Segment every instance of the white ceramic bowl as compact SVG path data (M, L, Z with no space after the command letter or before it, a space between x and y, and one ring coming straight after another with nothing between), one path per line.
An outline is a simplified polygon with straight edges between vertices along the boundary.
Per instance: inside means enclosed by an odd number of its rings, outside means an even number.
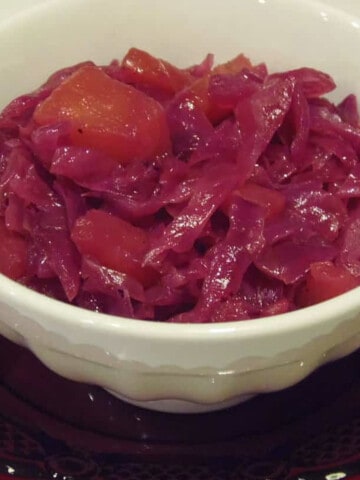
M51 369L71 379L97 384L130 401L146 407L165 411L190 412L215 410L241 401L255 394L285 388L301 380L320 365L350 353L360 345L360 289L355 290L317 306L271 318L221 324L197 325L160 324L101 315L64 304L37 294L1 276L0 281L0 332L12 340L28 347ZM0 108L16 96L37 87L52 72L62 67L87 59L106 64L115 57L121 57L130 46L137 46L184 66L200 60L208 51L215 53L219 61L228 59L242 51L255 61L266 61L272 71L307 65L321 69L333 75L339 86L336 94L339 98L350 92L360 94L360 64L357 53L360 42L360 8L355 2L295 0L183 0L176 2L166 0L39 0L16 15L4 17L0 24Z

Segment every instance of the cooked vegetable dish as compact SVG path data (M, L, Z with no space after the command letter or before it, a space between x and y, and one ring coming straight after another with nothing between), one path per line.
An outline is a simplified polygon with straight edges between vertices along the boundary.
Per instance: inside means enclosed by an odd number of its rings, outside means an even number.
M89 61L54 73L37 91L17 98L4 109L0 117L0 272L40 293L91 310L131 318L175 322L222 322L262 317L283 313L326 300L360 285L360 130L356 98L350 94L338 106L324 97L336 87L331 77L310 67L270 74L265 64L253 65L243 54L214 68L211 54L200 64L184 69L132 47L122 60L100 67Z

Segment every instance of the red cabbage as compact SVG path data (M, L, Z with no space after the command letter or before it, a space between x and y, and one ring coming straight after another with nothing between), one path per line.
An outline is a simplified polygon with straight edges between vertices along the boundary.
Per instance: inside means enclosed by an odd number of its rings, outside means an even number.
M318 241L309 242L306 244L299 244L294 240L288 240L280 242L273 246L266 247L261 256L256 262L256 266L267 275L282 281L285 285L294 284L300 280L303 280L312 263L331 260L335 257L337 250L334 246L328 245L323 245Z
M357 100L356 96L350 93L338 106L338 111L343 121L357 128L360 122Z
M171 94L156 81L156 72L131 87L150 97L164 114L171 142L165 151L125 163L96 144L79 143L80 126L75 135L71 118L38 123L34 114L44 102L51 101L52 93L83 68L96 68L90 61L57 72L36 91L13 100L0 114L0 214L8 231L25 238L28 246L25 275L17 280L37 292L94 311L135 318L172 322L212 322L258 318L290 311L307 305L304 293L313 264L330 263L351 274L349 286L360 284L360 121L355 95L348 95L338 106L322 96L336 88L331 76L310 67L270 74L265 64L251 66L249 62L237 68L236 60L213 69L213 55L208 55L202 63L179 71L195 82ZM130 249L122 258L136 254L137 272L101 263L93 247L91 255L81 249L86 248L86 242L92 242L91 230L84 233L85 248L77 242L73 232L79 225L86 225L87 212L101 209L106 220L107 215L119 218L117 236L122 249ZM128 82L122 63L114 61L98 68L116 82ZM151 77L156 89L145 83ZM128 225L131 237L120 225Z
M357 164L351 171L339 188L337 192L340 198L345 198L360 197L360 164Z

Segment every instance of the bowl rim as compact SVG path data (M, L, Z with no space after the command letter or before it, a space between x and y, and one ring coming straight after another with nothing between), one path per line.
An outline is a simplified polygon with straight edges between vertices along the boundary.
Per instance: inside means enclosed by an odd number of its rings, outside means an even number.
M124 334L132 338L163 339L182 341L204 340L225 341L242 337L257 337L267 335L276 335L287 332L296 332L308 327L326 323L339 317L349 316L356 311L360 311L360 286L352 290L315 305L281 314L259 318L225 322L189 323L161 322L154 320L135 319L96 312L58 300L35 291L5 276L0 273L0 300L7 304L24 316L42 315L47 312L49 320L65 326L80 326L96 332L112 335Z

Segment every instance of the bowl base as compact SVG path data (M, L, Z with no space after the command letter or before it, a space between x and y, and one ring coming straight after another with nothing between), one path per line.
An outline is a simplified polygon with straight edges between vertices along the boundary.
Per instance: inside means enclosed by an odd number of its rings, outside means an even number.
M123 401L138 407L146 409L165 413L186 414L191 414L206 413L226 409L251 399L255 395L245 395L222 402L206 404L174 399L167 399L143 401L137 401L122 395L115 391L110 389L105 389L107 392Z

